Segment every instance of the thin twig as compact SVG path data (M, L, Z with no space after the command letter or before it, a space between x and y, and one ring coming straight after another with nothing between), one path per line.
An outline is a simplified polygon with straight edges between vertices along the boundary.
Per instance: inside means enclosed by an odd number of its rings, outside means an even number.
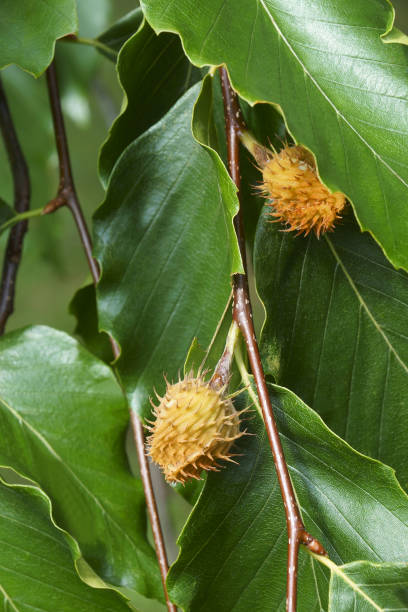
M23 213L29 209L30 199L30 179L27 165L18 140L2 83L0 78L0 127L3 137L12 173L14 193L14 207L17 213ZM16 279L22 254L24 236L29 223L25 220L20 222L10 231L5 254L0 289L0 336L4 333L7 320L14 310L14 303Z
M298 554L300 542L305 544L311 551L321 555L326 555L324 547L305 530L286 463L267 388L252 319L252 311L246 274L236 274L233 278L234 299L233 312L233 317L240 329L245 341L250 364L254 378L276 469L285 509L288 534L287 585L287 597L286 608L287 612L296 612ZM238 190L239 198L240 180L239 151L240 135L246 131L236 93L232 90L226 68L221 66L220 71L224 105L224 111L226 127L229 172ZM245 256L245 240L241 212L239 212L234 220L241 255L246 269Z
M69 34L59 39L62 42L67 42L76 43L93 47L94 48L109 56L113 60L118 57L118 52L103 43L97 39L89 38L79 37L75 34Z
M7 229L21 222L21 221L36 217L43 216L43 208L35 208L37 209L28 210L22 213L20 213L10 218L2 224L0 226L0 234L4 232Z
M160 522L158 516L157 506L151 479L151 475L146 455L144 449L144 435L143 426L138 416L135 411L131 410L131 420L134 438L139 461L140 472L144 487L147 507L150 519L155 546L161 574L163 587L166 600L167 608L169 612L177 612L176 606L170 602L166 585L166 579L168 571L168 565L166 552ZM148 482L148 486L144 485Z
M53 212L62 206L67 206L74 217L92 276L96 287L100 277L99 267L92 255L92 242L76 192L72 174L67 140L61 106L55 65L54 61L47 70L47 82L58 155L60 180L56 197L48 203L44 210L45 214ZM154 537L156 553L161 573L168 612L176 612L176 608L169 600L165 583L168 570L168 565L164 542L153 489L147 457L145 452L143 428L141 421L134 411L131 411L131 423L139 461L140 473L146 499L152 530ZM116 342L111 338L112 351L116 360L120 354L120 349Z
M70 209L76 223L79 234L88 262L89 267L95 284L99 281L99 267L92 255L92 245L90 236L76 192L72 174L66 134L60 101L59 91L55 63L55 59L48 68L46 73L49 96L53 120L56 143L59 161L59 170L60 180L56 197L48 203L44 210L44 214L50 213L65 205Z

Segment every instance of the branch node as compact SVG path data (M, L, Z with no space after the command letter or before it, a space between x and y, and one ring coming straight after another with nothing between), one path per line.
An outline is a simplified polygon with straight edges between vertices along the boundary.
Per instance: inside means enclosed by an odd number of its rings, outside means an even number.
M90 236L82 210L77 196L73 179L66 133L60 100L59 90L55 63L54 59L46 73L48 90L54 128L59 164L60 181L57 196L46 205L44 214L48 214L53 212L62 206L67 205L73 215L93 279L95 285L98 283L100 274L99 267L92 254L92 244Z
M45 205L43 209L41 214L44 215L51 214L60 208L65 205L67 205L67 202L66 198L58 195L54 198Z

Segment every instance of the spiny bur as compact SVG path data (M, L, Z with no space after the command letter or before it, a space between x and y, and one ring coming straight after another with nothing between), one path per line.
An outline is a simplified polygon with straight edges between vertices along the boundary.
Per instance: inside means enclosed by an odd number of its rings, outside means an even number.
M154 407L155 420L152 426L148 428L152 433L148 440L149 454L156 463L161 467L168 482L179 482L184 483L189 479L194 478L199 480L202 470L218 471L218 460L233 461L230 449L234 441L242 435L239 430L239 413L234 407L231 397L225 396L225 388L217 390L200 375L195 378L191 372L185 379L173 384L167 383L165 395L159 399L159 405Z
M306 236L312 229L318 237L323 233L333 230L335 224L346 203L346 199L343 193L339 192L331 193L318 177L313 156L302 146L286 146L279 153L274 152L262 166L263 180L261 190L268 199L267 206L271 207L270 215L287 226L286 231L295 231L299 234L304 232Z

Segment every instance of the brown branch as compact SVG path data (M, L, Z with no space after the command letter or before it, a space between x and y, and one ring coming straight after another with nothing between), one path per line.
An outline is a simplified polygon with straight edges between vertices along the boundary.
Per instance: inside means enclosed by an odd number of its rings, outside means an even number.
M135 411L131 410L131 420L134 438L138 456L141 477L144 485L148 482L149 486L145 488L146 505L148 509L156 551L160 569L168 612L177 612L176 606L170 602L166 585L166 579L168 571L168 565L166 552L155 498L152 484L150 471L146 454L144 450L144 435L143 426L138 416Z
M53 120L59 163L60 180L56 197L45 207L44 214L53 212L62 206L67 206L74 217L95 286L99 283L100 273L98 264L92 254L92 242L76 192L72 174L68 145L61 106L55 63L55 59L48 69L46 74L49 97ZM168 612L176 612L176 607L170 602L166 587L166 578L168 570L168 565L164 542L153 489L147 457L145 452L143 428L141 421L134 411L131 411L131 421L136 448L139 461L141 479L142 481L155 544L156 553L161 573ZM112 351L116 360L120 354L119 347L113 338L111 338Z
M30 198L30 179L27 165L18 140L2 83L0 78L0 127L3 137L12 173L14 193L14 208L18 214L29 210ZM16 279L22 254L24 236L27 230L28 222L24 220L13 227L8 238L3 266L0 290L0 336L4 333L7 320L14 310L14 303Z
M72 174L65 128L60 101L59 91L55 63L55 59L48 68L46 73L50 104L51 108L59 162L59 168L60 180L56 197L44 207L44 214L50 213L65 205L70 209L76 223L79 234L87 259L90 270L95 284L99 281L99 267L92 255L92 245L90 236L76 192Z
M303 523L286 463L265 379L252 319L252 312L246 274L236 274L233 278L234 299L233 312L233 317L240 329L245 341L250 364L256 385L260 404L272 452L285 509L288 537L287 582L287 597L286 608L287 612L296 612L298 555L300 542L316 553L324 556L326 553L322 545L307 532ZM221 67L220 71L224 105L228 154L228 164L231 177L238 189L238 198L240 185L239 149L240 137L245 128L236 93L232 90L226 68ZM234 219L239 246L245 269L245 243L241 212Z

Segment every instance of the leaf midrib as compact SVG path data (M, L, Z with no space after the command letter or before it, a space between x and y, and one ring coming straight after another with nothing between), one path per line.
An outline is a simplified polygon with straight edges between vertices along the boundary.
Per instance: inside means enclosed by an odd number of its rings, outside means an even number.
M379 612L384 612L384 608L378 606L372 598L367 594L343 572L339 571L341 570L335 565L336 569L332 569L332 572L339 576L353 591L357 593L370 604L373 608ZM331 604L329 604L329 611L331 607Z
M66 462L64 462L62 458L42 435L2 398L0 398L0 405L2 404L20 424L24 425L55 459L60 463L87 494L91 500L93 500L96 505L111 524L113 524L127 541L131 544L138 558L139 558L139 551L135 541L131 537L128 533L124 531L116 521L104 507L100 500L90 491L84 482L80 479Z
M362 308L363 308L372 324L383 339L389 350L394 356L406 374L408 374L408 367L405 363L379 323L377 321L358 289L356 284L352 278L331 240L326 234L325 236L326 241L336 261L340 266L347 280Z
M343 566L339 566L326 557L319 557L312 553L312 557L330 569L331 575L335 574L347 584L351 588L353 592L357 593L369 603L373 608L379 612L386 612L387 608L380 607L361 587L366 586L375 586L371 584L358 584L351 579L343 570ZM331 607L331 603L329 603L329 612L335 612ZM376 565L381 566L381 564L369 563L367 565ZM387 586L388 583L381 583L381 586ZM330 591L332 587L332 578L330 584ZM397 563L396 565L406 565Z
M371 493L349 477L332 466L319 455L313 453L303 445L291 437L281 431L281 437L285 438L289 444L296 446L302 451L310 456L316 463L320 463L328 470L336 474L341 478L360 490L378 504L404 527L407 528L406 522L393 512ZM305 424L288 413L283 411L282 408L275 404L274 409L280 412L282 416L292 421L297 427L302 429L307 434L311 435L311 430ZM333 432L329 432L333 435L337 437L340 442L360 456L381 466L382 464L377 460L366 457L354 449L346 442L339 437ZM396 479L392 467L384 466L395 477L395 483L403 494L407 496ZM305 478L307 478L303 471L297 469L295 465L289 465L290 469L297 471ZM320 420L324 427L328 429L321 418L315 412L315 416ZM320 436L316 435L317 441L320 441ZM308 422L306 418L304 423Z
M0 591L3 595L6 602L8 601L12 607L16 612L20 612L19 608L17 608L12 599L1 584L0 585Z
M270 11L266 5L264 0L257 0L261 5L265 11L277 33L300 66L304 72L309 78L316 88L335 112L356 135L370 151L374 157L380 161L404 186L408 188L408 183L399 175L397 171L392 168L375 150L356 128L348 121L344 115L338 108L312 75L300 58L289 41L285 36Z

